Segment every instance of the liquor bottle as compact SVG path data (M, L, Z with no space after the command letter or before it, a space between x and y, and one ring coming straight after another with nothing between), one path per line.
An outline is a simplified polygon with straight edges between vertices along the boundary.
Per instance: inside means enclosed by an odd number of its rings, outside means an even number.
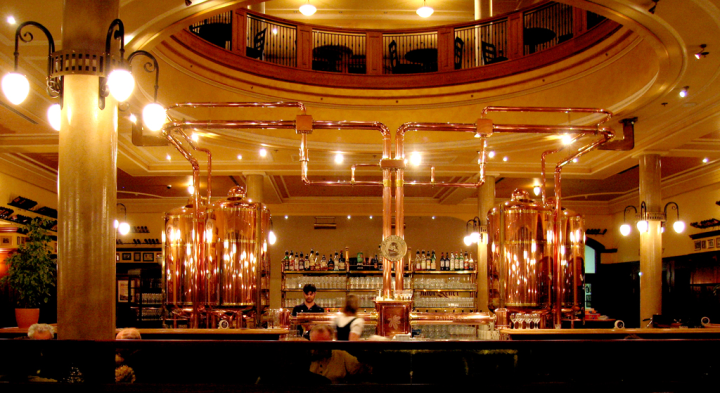
M378 245L378 249L376 258L378 261L378 270L382 270L384 268L382 267L383 261L381 247L381 245Z
M420 250L416 250L415 263L415 269L416 271L420 271L421 269Z
M359 266L362 266L364 262L364 259L363 254L360 250L357 254L356 260L356 264Z
M426 255L425 250L422 250L421 255L421 259L420 263L421 269L419 269L424 271L427 270L427 266Z
M468 252L466 251L464 255L464 270L471 270L470 267L470 262Z
M292 269L293 271L297 271L300 270L299 267L299 257L296 251L295 253L292 262Z
M430 251L428 251L426 255L426 270L433 270L432 267L432 260Z
M309 260L301 251L300 256L300 262L302 265L301 271L302 270L310 270Z
M437 270L436 259L436 255L434 250L432 250L432 253L430 266L430 270L434 270L433 271Z
M468 261L469 266L469 270L474 271L475 269L475 262L470 253L469 258L469 263Z
M327 269L328 271L328 262L326 258L325 254L323 254L320 263L320 270L326 271Z
M339 257L338 252L336 252L332 261L332 269L330 268L330 264L329 266L329 270L338 270L339 268Z
M307 258L309 263L309 269L305 269L308 270L316 270L315 260L314 255L314 251L315 250L311 249L310 253Z
M453 271L451 270L455 270L455 256L454 252L450 252L452 253L449 253L449 263L448 270Z
M449 261L449 256L447 253L443 253L442 260L442 271L446 271L450 269L448 267Z
M282 264L284 272L285 271L290 271L289 260L288 250L286 250L285 253Z
M455 261L454 270L461 270L462 268L462 266L461 253L457 252L459 253L455 253Z
M365 266L367 267L367 271L368 270L372 269L372 262L370 258L371 257L366 257L365 262Z
M331 256L327 261L327 269L328 271L332 271L335 270L335 266L336 266L334 258L332 258L332 254ZM335 257L337 257L337 253L336 252Z
M344 254L345 253L341 253L339 257L338 268L338 270L343 271L347 270L346 269L346 260Z
M372 261L373 267L374 270L378 270L378 256L376 253Z

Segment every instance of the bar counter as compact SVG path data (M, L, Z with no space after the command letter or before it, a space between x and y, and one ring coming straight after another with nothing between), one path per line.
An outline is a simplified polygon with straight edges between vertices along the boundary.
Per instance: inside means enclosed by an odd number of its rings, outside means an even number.
M720 339L720 328L635 328L631 329L500 329L500 339L517 341L520 340L618 340L641 339L663 340L668 339L683 339L687 340L700 339Z
M170 339L175 340L279 340L282 336L287 335L289 330L277 328L278 329L138 329L143 339L160 340L166 340ZM11 338L27 336L28 328L23 328L12 327L0 329L0 338ZM57 325L53 325L56 330ZM123 329L117 329L118 332Z

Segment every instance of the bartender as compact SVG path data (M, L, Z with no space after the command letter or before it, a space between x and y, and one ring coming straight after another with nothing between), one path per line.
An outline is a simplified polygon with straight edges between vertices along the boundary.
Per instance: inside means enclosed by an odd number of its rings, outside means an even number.
M292 312L292 316L296 316L300 313L324 313L325 311L322 307L318 306L315 302L316 288L313 284L305 284L303 290L304 302L301 304L294 307ZM298 329L299 335L308 338L307 336L309 331L306 326L298 325Z

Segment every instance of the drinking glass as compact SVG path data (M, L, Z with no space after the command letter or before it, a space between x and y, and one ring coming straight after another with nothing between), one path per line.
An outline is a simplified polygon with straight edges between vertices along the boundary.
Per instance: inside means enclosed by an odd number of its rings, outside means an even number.
M516 313L512 313L510 316L510 319L513 325L513 329L517 329L517 323L516 323L518 319L517 320L517 315Z

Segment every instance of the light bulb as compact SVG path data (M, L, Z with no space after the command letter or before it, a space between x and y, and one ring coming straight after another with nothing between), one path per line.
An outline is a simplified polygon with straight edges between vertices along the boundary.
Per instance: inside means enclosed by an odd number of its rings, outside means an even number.
M541 190L540 186L535 186L533 189L533 191L534 195L539 196L541 192Z
M426 18L432 15L434 11L433 8L432 8L425 5L422 7L418 8L416 12L420 17L425 18Z
M114 221L114 228L117 229L118 229L119 225L119 221L117 219L115 220Z
M118 230L121 235L127 235L130 231L130 227L128 223L127 222L123 222L119 224L118 229Z
M302 14L306 16L310 16L316 13L317 9L316 7L308 3L303 5L299 7L299 10Z
M194 186L189 184L188 189L189 194L194 194L195 190Z
M480 233L478 232L472 232L470 236L471 236L471 242L474 243L478 243L480 239Z
M265 148L261 148L259 151L259 155L262 157L266 157L267 155L267 150Z
M466 235L463 240L465 245L468 246L470 246L472 244L472 240L470 235Z
M562 142L564 145L568 145L572 143L573 137L569 134L563 134L561 138Z
M334 161L336 162L334 163L340 164L344 161L344 157L342 153L336 153Z
M129 98L133 91L135 82L133 76L128 70L122 69L114 69L106 80L111 94L118 102L125 102Z
M641 233L649 231L648 230L648 222L645 220L641 220L637 222L637 228Z
M134 124L136 124L137 120L137 118L134 114L130 114L128 118L129 118L129 122L130 121Z
M271 230L268 235L268 241L270 245L274 245L276 242L277 238L273 231Z
M620 227L620 231L623 236L627 236L630 234L631 230L631 228L629 224L624 224Z
M420 165L421 161L421 156L419 152L414 151L413 153L412 151L410 158L410 162L413 166L417 166Z
M56 130L56 131L60 131L61 125L61 109L59 104L54 104L49 107L47 114L49 122L52 128Z
M29 83L27 79L24 75L17 73L8 73L2 80L2 90L8 100L15 105L18 105L25 100L29 92Z
M165 123L166 116L165 109L160 105L156 103L152 103L145 106L142 115L143 121L146 127L151 131L158 131L162 128Z
M677 220L673 225L673 229L674 229L676 233L681 233L684 231L685 227L685 223L683 221Z
M689 86L685 86L679 93L679 96L682 98L686 97L688 92Z

